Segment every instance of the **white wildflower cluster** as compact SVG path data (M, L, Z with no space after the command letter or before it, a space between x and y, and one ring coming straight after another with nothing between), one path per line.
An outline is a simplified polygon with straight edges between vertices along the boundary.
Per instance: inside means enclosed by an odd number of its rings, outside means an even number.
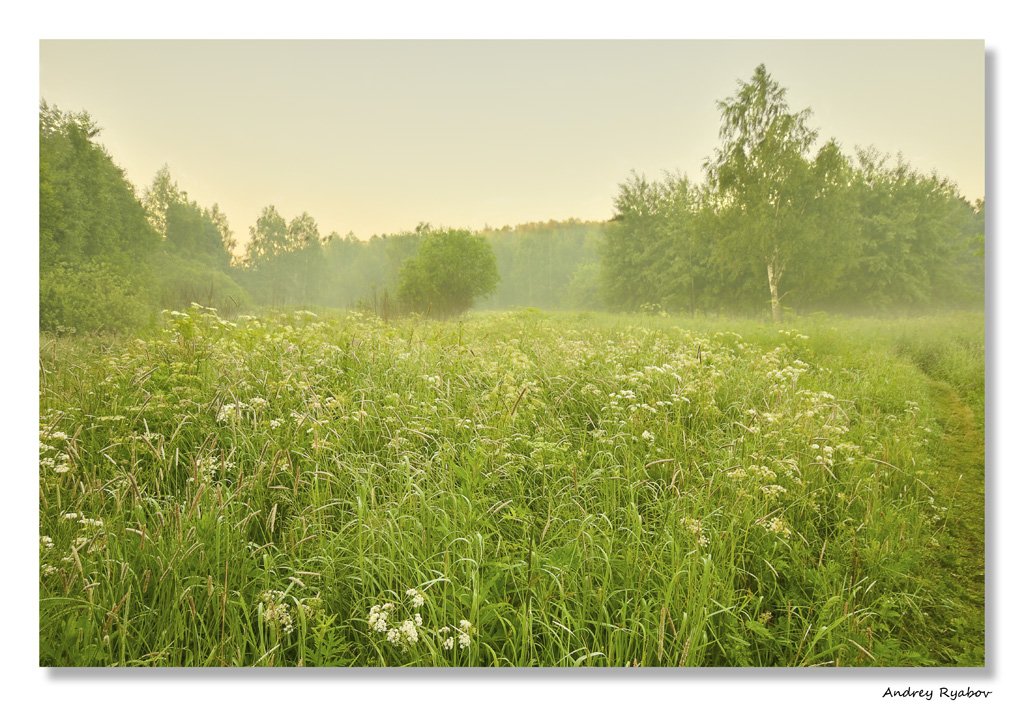
M372 606L368 617L368 624L372 631L383 633L388 632L388 617L390 612L395 606L391 603L385 603Z
M810 370L810 365L799 359L786 360L788 354L781 348L776 348L762 356L761 361L766 367L768 380L777 391L795 385L803 374Z
M943 521L943 515L948 511L948 507L938 505L934 496L928 496L927 501L931 511L933 513L930 518L930 522L937 523Z
M425 595L416 588L411 588L406 591L406 596L409 597L411 603L414 608L419 608L423 606L425 602Z
M801 476L801 471L799 462L793 458L782 458L777 461L777 465L781 468L783 476L796 486L804 486L804 481Z
M218 412L217 417L217 422L226 422L235 421L241 418L244 405L244 403L227 403L222 405Z
M132 438L146 443L155 445L164 439L163 435L157 432L147 431L140 434L135 434Z
M267 590L260 595L260 603L264 621L269 625L285 634L291 633L294 628L293 619L290 608L286 601L288 596L283 591L275 590Z
M40 544L43 549L46 550L52 549L54 547L54 543L51 537L45 535L40 537Z
M762 486L760 489L763 495L767 498L775 498L787 492L786 488L782 486L773 484L771 485Z
M842 460L849 462L856 459L862 455L862 448L858 445L851 442L843 441L835 445L835 451L842 453Z
M235 469L235 462L221 458L212 454L206 454L198 457L195 461L195 478L188 478L188 482L198 481L200 483L209 485L216 481L219 475L226 475Z
M438 630L438 635L441 639L443 648L447 650L453 650L457 642L460 649L466 649L470 647L471 643L471 634L473 630L472 624L467 620L464 619L460 621L458 626L444 626Z
M115 422L124 421L126 418L122 415L106 415L102 416L99 416L94 419L99 422Z
M708 537L704 530L701 519L683 517L680 519L680 523L684 530L692 535L696 538L697 544L701 547L709 547L709 541Z
M419 635L416 623L412 620L405 620L397 627L388 629L386 637L387 641L393 645L400 647L404 652L419 641Z
M835 449L832 445L815 443L810 445L811 450L816 452L815 463L821 465L826 468L831 468L834 464L834 455Z
M40 468L51 468L56 474L65 474L69 472L71 464L71 456L67 450L69 438L64 431L49 431L44 427L40 432Z
M736 480L743 480L750 478L760 481L774 481L778 477L775 471L764 465L753 464L746 468L740 467L732 469L726 472L727 477Z
M219 409L216 417L218 422L225 423L239 422L246 419L255 422L262 411L269 408L270 402L265 398L258 396L254 396L247 401L237 400L223 404ZM236 388L251 387L243 380L237 384Z
M771 533L788 539L792 535L792 530L782 517L777 516L770 519L759 519L756 524Z
M613 406L617 405L620 401L631 401L637 399L637 395L635 391L630 389L623 389L616 392L609 393L609 397Z
M385 603L373 605L369 611L367 622L372 633L382 634L387 642L405 652L420 642L423 637L431 634L425 625L423 615L419 611L426 603L426 597L423 592L415 588L410 588L405 591L408 606ZM459 627L447 626L437 631L436 636L447 649L451 649L457 643L464 648L470 645L471 624L464 620L459 622Z

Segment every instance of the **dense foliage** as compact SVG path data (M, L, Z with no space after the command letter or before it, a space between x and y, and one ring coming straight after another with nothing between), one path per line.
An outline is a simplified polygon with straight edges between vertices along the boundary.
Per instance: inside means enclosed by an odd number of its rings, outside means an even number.
M233 243L224 215L216 206L203 210L177 187L164 167L140 200L122 171L96 139L100 130L86 113L66 113L43 102L40 111L40 328L49 331L110 332L138 328L159 308L185 308L192 302L218 306L226 314L244 307L249 297L230 276L230 249Z
M742 83L734 96L720 102L722 143L705 165L706 181L701 185L671 174L659 183L636 175L621 184L602 258L606 300L614 309L761 313L767 311L778 321L785 306L797 311L905 311L954 306L978 307L984 299L984 203L968 204L949 180L916 172L900 158L894 163L870 149L858 150L855 161L845 156L833 139L814 150L817 132L809 127L810 110L792 111L785 100L785 91L760 65L749 82Z
M152 271L159 237L149 224L129 182L104 149L93 140L100 130L86 113L64 113L44 102L40 110L39 240L40 264L40 327L46 330L110 331L138 325L146 314L147 283Z
M492 293L499 281L495 255L487 241L464 230L430 230L425 233L415 256L404 263L399 274L398 298L405 310L445 318L466 312L479 297Z

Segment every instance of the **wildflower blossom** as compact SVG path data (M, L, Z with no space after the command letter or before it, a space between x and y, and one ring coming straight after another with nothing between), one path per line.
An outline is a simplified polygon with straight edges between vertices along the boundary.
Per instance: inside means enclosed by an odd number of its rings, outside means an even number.
M458 634L458 641L460 649L465 649L469 647L471 643L470 633L472 629L471 623L467 620L460 620Z
M409 645L415 644L418 640L418 630L413 620L404 620L399 629L400 632L404 641Z
M383 633L388 630L387 620L388 614L387 610L382 605L375 605L371 607L368 619L369 626L374 631Z
M771 533L787 538L791 537L792 531L784 519L777 516L767 520L764 519L758 520L756 524Z
M709 544L709 540L703 529L701 520L692 518L681 518L680 523L686 531L692 534L696 538L697 542L700 547L707 547Z
M409 597L414 608L419 608L423 606L425 602L425 596L418 590L414 588L411 588L406 591L406 596Z
M260 599L263 610L263 616L266 623L287 634L292 632L294 628L292 615L286 601L286 593L276 590L268 590L263 592Z

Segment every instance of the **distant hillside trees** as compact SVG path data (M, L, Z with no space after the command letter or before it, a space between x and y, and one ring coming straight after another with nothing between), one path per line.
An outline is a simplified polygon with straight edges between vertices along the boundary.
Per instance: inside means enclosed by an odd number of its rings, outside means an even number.
M485 229L479 233L489 242L495 253L500 279L493 295L481 302L481 306L498 309L521 307L534 307L548 309L594 308L600 306L600 292L596 289L597 271L604 228L602 223L569 220L531 223L497 229Z
M858 168L854 185L858 209L859 248L845 283L843 300L861 302L868 309L919 308L932 306L981 305L984 299L984 261L979 244L984 238L984 202L971 204L961 197L954 183L934 175L926 175L913 170L901 157L892 162L871 149L858 152Z
M319 303L325 280L323 249L326 239L321 239L318 224L306 211L289 222L271 205L264 208L255 225L250 228L242 278L256 302L275 306L294 305L308 306Z
M299 232L312 232L316 225L307 214L289 223L272 207L266 208L252 229L243 268L234 275L243 283L256 303L280 306L364 307L379 312L398 313L400 276L406 262L415 257L427 237L443 230L421 223L413 231L375 236L367 240L332 233L325 237L298 237ZM554 309L599 307L599 252L604 224L571 220L562 222L553 221L487 230L476 233L493 251L499 282L490 294L474 296L474 306L490 308L538 307Z
M228 315L248 306L249 296L232 275L232 252L235 242L225 216L216 204L209 208L203 208L178 186L166 165L157 172L142 196L142 201L149 223L162 237L162 243L155 256L158 263L154 275L154 287L161 308L176 309L186 307L193 302L215 308Z

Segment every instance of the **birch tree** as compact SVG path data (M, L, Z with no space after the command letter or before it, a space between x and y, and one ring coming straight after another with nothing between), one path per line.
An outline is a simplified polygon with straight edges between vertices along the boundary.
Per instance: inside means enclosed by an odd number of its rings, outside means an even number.
M718 248L727 265L742 270L757 266L766 277L772 315L775 322L782 319L782 281L795 259L809 254L817 231L812 216L814 197L814 168L808 156L818 134L807 125L811 110L792 111L786 100L786 90L770 76L763 64L758 66L749 82L741 83L735 95L717 103L722 115L720 134L723 144L705 164L711 195L721 219Z

